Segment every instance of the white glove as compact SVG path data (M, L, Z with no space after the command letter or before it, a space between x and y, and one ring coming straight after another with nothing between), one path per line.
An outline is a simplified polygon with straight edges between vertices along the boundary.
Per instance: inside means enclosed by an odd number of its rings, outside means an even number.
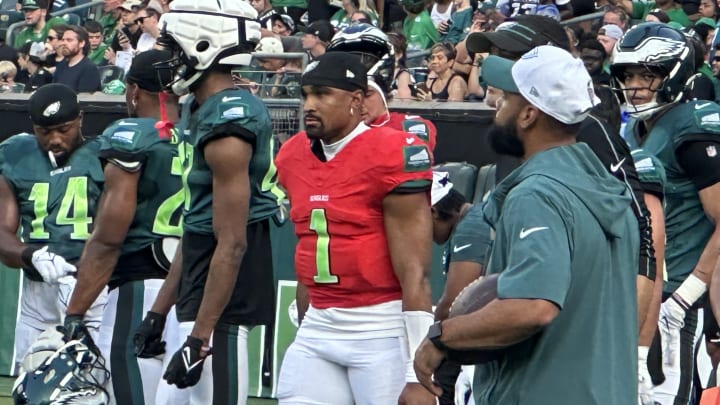
M686 311L682 307L672 296L661 304L658 324L661 335L661 343L663 354L663 363L671 367L675 364L676 357L680 346L679 337L680 339L680 330L684 325L684 319L686 315Z
M34 267L42 277L45 282L53 284L57 284L59 279L63 277L76 272L77 270L75 266L69 263L61 256L51 252L48 252L48 246L46 246L34 252L33 252L31 261Z
M458 376L455 386L455 390L454 405L467 405L474 404L474 401L471 394L469 403L466 400L467 395L472 393L473 380L475 367L473 366L462 366L462 370Z
M638 394L639 398L638 405L654 405L654 388L647 366L647 357L648 347L640 347L638 353Z

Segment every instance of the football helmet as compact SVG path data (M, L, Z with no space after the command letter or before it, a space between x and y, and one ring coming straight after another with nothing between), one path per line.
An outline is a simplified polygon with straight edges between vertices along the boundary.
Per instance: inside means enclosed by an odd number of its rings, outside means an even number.
M694 52L683 33L663 23L648 22L639 24L633 27L616 43L610 68L614 89L623 91L627 100L630 92L640 90L626 87L624 82L626 68L633 66L642 66L655 75L661 76L661 80L653 96L652 101L639 105L626 103L628 113L632 116L639 119L647 119L657 112L661 108L667 105L681 100L688 81L694 73Z
M13 399L15 405L58 405L62 404L107 405L110 397L104 387L108 380L110 374L105 366L103 358L91 349L80 340L63 341L63 334L54 329L44 332L30 348L24 360L23 365L24 370L16 380L12 392Z
M361 23L351 25L336 34L325 51L329 52L345 52L357 54L368 71L368 78L378 84L384 93L388 93L394 77L395 61L395 52L386 34L378 28L370 24Z
M257 12L247 1L233 0L174 0L170 6L170 11L162 15L160 20L161 34L157 41L159 45L173 52L173 59L155 66L159 69L171 69L173 73L173 81L165 86L178 95L186 94L195 83L203 76L205 72L216 64L235 65L249 65L252 58L251 54L261 37L260 25L257 21Z

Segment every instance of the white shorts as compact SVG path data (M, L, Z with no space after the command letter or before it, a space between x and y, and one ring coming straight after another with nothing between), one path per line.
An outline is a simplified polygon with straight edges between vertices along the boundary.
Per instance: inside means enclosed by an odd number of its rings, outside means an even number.
M195 405L220 404L245 405L247 401L248 389L248 367L247 340L249 328L245 326L221 324L217 326L211 338L212 355L204 362L200 381L194 386L183 389L178 389L174 386L169 386L163 379L158 389L155 403L159 405L171 404L176 405L190 404ZM162 367L163 374L173 355L185 342L187 337L192 331L194 322L180 322L178 333L167 337L166 353ZM186 397L177 398L178 392Z
M145 405L156 405L155 398L162 375L163 356L147 359L135 357L134 348L134 334L152 305L164 280L160 278L127 282L109 292L99 337L96 341L99 348L111 373L111 378L107 388L110 398L110 404ZM164 338L167 342L168 335L177 334L178 324L173 308L167 316ZM176 398L182 398L182 393L178 393Z
M311 405L354 405L396 404L405 384L406 362L408 356L405 337L394 337L356 340L324 339L310 338L298 336L288 349L284 357L279 377L277 393L279 404L286 405L304 404Z
M14 351L15 355L16 371L18 370L27 350L37 338L39 334L46 330L63 324L67 305L72 294L75 283L52 284L33 281L23 276L20 303L20 315L16 323ZM104 290L87 312L84 318L91 336L97 341L102 317L108 293Z

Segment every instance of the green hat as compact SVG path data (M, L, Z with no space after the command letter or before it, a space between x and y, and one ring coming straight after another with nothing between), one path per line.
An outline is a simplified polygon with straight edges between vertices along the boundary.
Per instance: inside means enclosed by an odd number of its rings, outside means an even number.
M36 0L22 0L21 10L34 10L42 8L45 8L46 4L39 4L40 2Z
M112 80L103 87L102 92L106 94L113 95L123 95L126 89L125 84L120 80Z

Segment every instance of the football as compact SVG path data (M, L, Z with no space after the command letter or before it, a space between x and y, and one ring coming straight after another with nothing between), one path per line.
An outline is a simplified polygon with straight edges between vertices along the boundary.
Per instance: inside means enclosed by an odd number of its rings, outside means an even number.
M458 295L453 302L449 311L449 318L471 313L480 309L485 306L497 297L497 282L499 274L494 274L487 276L481 277L468 284ZM450 350L447 352L447 358L452 361L460 364L467 365L484 363L498 359L505 352L502 347L497 349Z

